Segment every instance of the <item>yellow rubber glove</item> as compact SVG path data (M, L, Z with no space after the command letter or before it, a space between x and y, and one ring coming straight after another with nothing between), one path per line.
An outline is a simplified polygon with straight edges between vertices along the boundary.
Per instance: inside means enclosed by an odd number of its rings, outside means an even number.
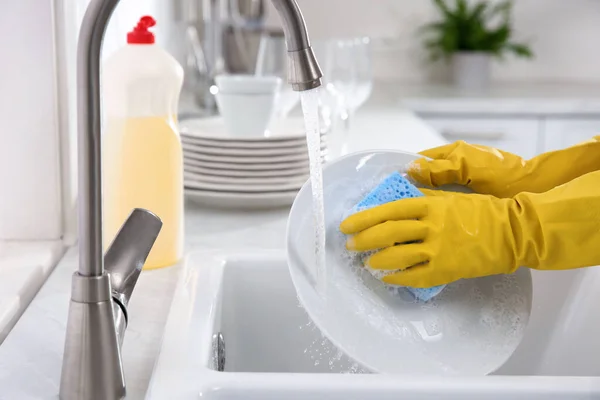
M352 234L346 245L349 250L358 251L380 250L366 261L371 268L396 272L383 277L383 281L392 284L420 288L449 283L462 278L470 278L513 272L519 266L548 270L569 269L600 264L600 170L585 175L543 194L522 193L512 198L501 199L488 195L443 193L425 190L425 197L405 199L389 203L352 215L341 223L340 230L346 234Z
M412 164L408 173L414 180L427 186L434 187L454 183L465 185L481 194L489 194L499 197L512 197L521 192L542 193L587 173L600 170L600 135L589 141L563 150L545 153L527 161L516 155L489 147L469 144L462 141L425 151L420 154L433 160L421 159Z

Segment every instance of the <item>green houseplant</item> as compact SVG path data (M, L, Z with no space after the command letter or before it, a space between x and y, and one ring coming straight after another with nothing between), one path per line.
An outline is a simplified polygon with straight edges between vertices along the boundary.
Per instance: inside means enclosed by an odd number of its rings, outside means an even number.
M431 60L446 59L451 61L454 81L459 87L480 88L486 86L489 81L491 57L503 58L506 54L512 54L518 57L527 58L534 57L531 49L525 44L512 41L513 31L511 21L512 2L508 0L495 3L484 0L469 2L465 0L455 0L452 7L447 0L432 0L441 15L441 19L425 25L421 30L424 35L424 45L429 54Z

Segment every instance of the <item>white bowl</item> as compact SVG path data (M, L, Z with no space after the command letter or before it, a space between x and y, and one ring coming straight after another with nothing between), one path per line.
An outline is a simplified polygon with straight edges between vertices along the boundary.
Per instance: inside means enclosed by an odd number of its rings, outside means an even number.
M281 87L282 82L281 78L274 76L237 75L218 75L215 79L219 92L219 93L236 94L266 94L279 92Z
M299 92L293 90L291 85L283 85L280 91L279 100L276 105L276 109L275 113L277 119L281 120L285 120L293 109L295 108L300 101L300 97Z
M220 92L216 94L216 99L219 110L223 117L225 125L227 130L233 137L240 138L263 137L267 135L266 131L274 117L275 108L275 104L278 98L278 92L262 94L230 94Z
M508 359L521 341L531 312L532 293L531 272L523 267L511 275L501 275L459 281L448 285L440 295L426 303L419 303L402 295L403 290L391 294L389 288L352 260L344 248L345 236L340 233L338 227L345 214L384 177L395 171L402 171L406 165L421 156L397 151L368 151L345 156L325 166L323 172L325 211L327 279L325 299L316 291L314 278L315 248L311 185L307 181L298 194L291 209L287 231L287 248L289 268L300 302L325 336L342 351L371 371L385 373L450 375L486 375L496 370Z

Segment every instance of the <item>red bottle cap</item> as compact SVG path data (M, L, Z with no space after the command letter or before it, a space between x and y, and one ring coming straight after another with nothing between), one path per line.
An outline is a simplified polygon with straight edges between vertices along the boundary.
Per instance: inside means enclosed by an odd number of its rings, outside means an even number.
M143 16L139 21L136 27L132 31L127 34L127 43L132 44L153 44L155 41L155 35L147 29L156 25L156 21L150 16Z

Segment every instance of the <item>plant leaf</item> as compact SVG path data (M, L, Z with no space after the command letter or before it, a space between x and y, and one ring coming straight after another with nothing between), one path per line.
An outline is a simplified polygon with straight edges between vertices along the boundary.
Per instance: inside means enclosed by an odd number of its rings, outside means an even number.
M444 0L433 0L438 9L441 11L442 15L446 17L447 18L451 18L454 16L446 4Z
M460 19L465 20L468 16L468 6L466 2L466 0L455 0L456 2L456 9L455 14L458 19Z
M485 1L480 3L476 4L468 19L470 22L474 22L479 21L484 14L487 9L488 5Z
M529 47L523 44L511 43L512 29L510 18L512 7L512 0L506 0L492 5L488 0L454 0L453 8L449 6L447 0L432 0L442 15L440 20L429 23L419 29L419 33L426 33L423 44L432 59L449 56L458 51L478 51L487 52L501 58L506 53L511 53L519 57L532 57L533 55Z
M512 2L510 1L504 1L497 3L492 6L488 14L488 18L492 18L499 15L505 18L509 18L512 10Z
M505 24L494 30L488 32L485 42L487 46L486 46L489 50L493 51L501 49L507 42L509 38L511 33L511 29L509 25Z
M509 51L513 52L516 56L529 59L533 58L534 55L530 48L527 45L518 43L509 43L505 46L508 51Z
M425 25L419 28L419 31L423 33L429 31L435 32L438 31L442 31L442 34L446 26L446 22L433 22Z

